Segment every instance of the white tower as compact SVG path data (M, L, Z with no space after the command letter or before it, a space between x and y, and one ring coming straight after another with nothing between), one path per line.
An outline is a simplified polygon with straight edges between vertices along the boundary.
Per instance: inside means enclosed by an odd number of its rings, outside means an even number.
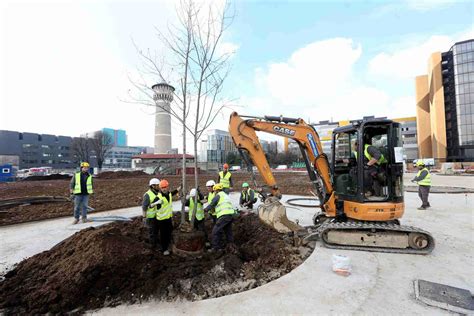
M155 93L154 98L156 103L155 126L154 151L155 154L164 154L168 153L171 149L171 126L170 105L173 99L174 87L165 83L161 83L151 86Z

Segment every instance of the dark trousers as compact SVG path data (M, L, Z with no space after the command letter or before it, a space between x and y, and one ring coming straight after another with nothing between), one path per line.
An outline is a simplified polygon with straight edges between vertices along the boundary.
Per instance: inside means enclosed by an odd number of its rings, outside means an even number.
M232 229L233 215L223 215L217 219L217 221L213 228L212 233L212 247L215 249L223 249L227 243L233 243L233 236ZM226 236L226 243L224 243L223 237L224 233Z
M164 251L169 250L169 246L171 241L173 227L172 224L172 218L163 220L158 220L154 218L147 218L147 224L149 229L150 241L153 248L157 247L158 232L159 230L160 238L161 250Z
M216 224L217 221L217 217L214 215L210 214L210 216L213 222L213 224Z
M152 247L152 248L156 248L158 240L158 221L155 219L157 218L146 218L146 222L148 227L150 243Z
M430 205L428 198L430 190L430 186L427 186L419 185L418 195L422 201L422 206L420 207L429 207Z

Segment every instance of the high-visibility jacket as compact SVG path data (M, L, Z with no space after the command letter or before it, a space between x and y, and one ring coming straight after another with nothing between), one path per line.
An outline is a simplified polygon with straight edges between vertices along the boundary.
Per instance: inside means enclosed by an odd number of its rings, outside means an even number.
M249 202L253 203L253 200L255 200L255 192L254 190L249 188L250 189L242 191L243 199L244 202ZM250 193L253 193L254 199L252 200L250 200L250 197L253 195Z
M73 194L78 194L85 193L92 194L93 192L92 180L92 176L89 174L86 180L86 188L87 192L81 192L81 182L80 184L81 178L81 172L76 172L75 175L75 185L73 190Z
M151 189L146 192L147 196L148 195L150 203L146 211L146 218L155 218L156 216L157 209L156 204L154 207L150 207L153 202L157 196Z
M372 145L366 144L364 146L364 154L366 158L370 161L373 157L369 154L368 149L369 145L370 146ZM387 161L382 153L379 159L376 163L379 165L385 163L387 163ZM356 157L357 159L357 156Z
M196 219L198 220L202 220L204 217L204 211L202 203L198 200L197 204L196 213ZM192 197L190 197L189 204L189 221L193 220L192 219L195 204L194 203L194 198Z
M224 176L224 171L220 171L222 172L219 172L219 183L221 183L222 184L224 188L230 188L230 182L231 174L228 170Z
M417 185L426 186L431 186L431 175L428 169L426 168L424 168L418 171L417 176L418 177L421 175L422 171L426 170L427 172L425 178L417 182L419 184Z
M208 204L210 204L215 196L216 193L214 192L212 192L208 194L208 198L207 200ZM215 216L215 209L211 209L213 210L209 211L209 214Z
M225 193L225 192L221 191L217 194L219 197L219 201L215 209L216 213L216 217L219 218L224 215L233 215L235 212L233 208L233 206L229 196Z
M158 198L162 201L161 208L159 208L156 212L156 216L157 220L163 220L168 219L172 217L172 195L170 191L168 198L169 199L163 198L165 197L161 194L163 193L158 193Z

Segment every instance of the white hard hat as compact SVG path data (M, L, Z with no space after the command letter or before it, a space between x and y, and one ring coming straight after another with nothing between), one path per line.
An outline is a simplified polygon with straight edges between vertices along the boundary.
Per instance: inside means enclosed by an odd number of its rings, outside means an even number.
M156 178L152 178L149 182L149 186L154 185L158 185L160 184L160 180Z
M208 181L207 181L206 185L207 187L212 186L216 185L215 184L215 181L214 180L210 180Z
M194 188L193 188L190 190L190 194L189 192L190 197L195 197L197 192L198 191Z

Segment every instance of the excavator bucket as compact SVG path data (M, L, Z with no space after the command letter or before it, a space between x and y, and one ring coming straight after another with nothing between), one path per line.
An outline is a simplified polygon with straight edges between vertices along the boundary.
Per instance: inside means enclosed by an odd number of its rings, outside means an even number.
M275 197L268 197L258 208L258 213L260 220L271 227L277 231L281 233L285 233L294 232L303 229L302 227L292 221L288 219L286 212L286 207Z

